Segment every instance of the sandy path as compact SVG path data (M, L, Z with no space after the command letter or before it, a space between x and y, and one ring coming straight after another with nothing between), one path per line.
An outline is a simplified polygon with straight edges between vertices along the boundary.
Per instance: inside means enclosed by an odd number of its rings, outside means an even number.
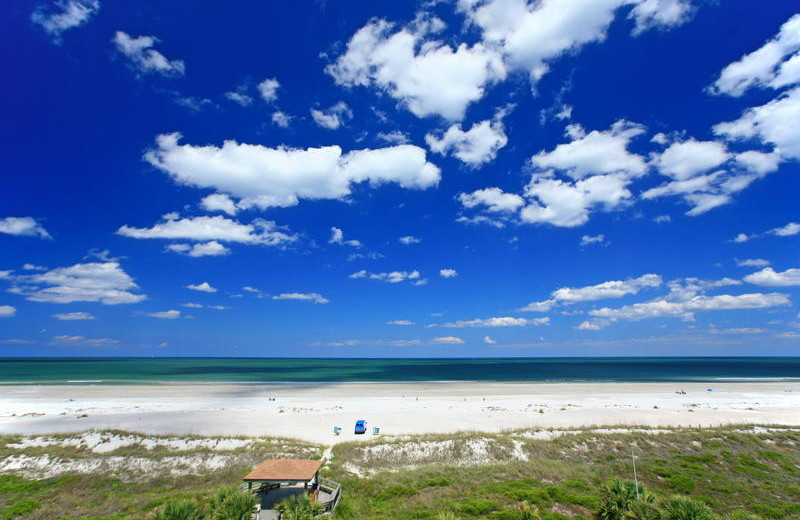
M517 428L573 427L620 424L658 426L703 426L739 423L800 425L800 382L692 384L656 383L442 383L298 385L238 385L232 384L109 386L76 385L62 386L0 386L0 433L41 433L82 431L88 429L118 429L160 434L251 435L294 437L325 444L370 437L353 435L354 420L367 419L369 428L380 427L382 434L441 433L466 430L489 432ZM342 435L333 436L332 427L342 426ZM677 389L684 389L687 394L676 394Z

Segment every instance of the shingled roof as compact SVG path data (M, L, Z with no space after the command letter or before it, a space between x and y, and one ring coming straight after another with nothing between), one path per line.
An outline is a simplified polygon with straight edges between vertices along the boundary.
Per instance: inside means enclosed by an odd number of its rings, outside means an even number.
M267 460L263 462L242 479L246 481L307 481L313 478L324 462L317 460L282 459L275 460Z

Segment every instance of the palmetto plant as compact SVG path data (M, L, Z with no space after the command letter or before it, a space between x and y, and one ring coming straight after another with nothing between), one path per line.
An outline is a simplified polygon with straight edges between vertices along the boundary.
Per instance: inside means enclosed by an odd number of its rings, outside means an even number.
M708 507L703 504L685 497L675 496L661 502L660 506L661 512L661 520L714 520L715 516Z
M601 495L600 506L595 516L600 520L622 520L629 517L631 506L636 500L636 495L637 489L635 483L614 479L604 484L601 490ZM644 494L643 486L639 486L639 494Z
M310 502L309 498L305 495L295 495L277 504L276 508L282 511L282 520L311 520L320 515L324 512L324 508L319 504Z
M518 515L519 520L541 520L541 513L538 507L527 502L522 502L515 507Z
M152 520L203 520L204 516L200 508L195 503L188 501L171 501L167 503L153 515Z
M436 520L459 520L459 519L454 512L450 511L441 511L437 513Z

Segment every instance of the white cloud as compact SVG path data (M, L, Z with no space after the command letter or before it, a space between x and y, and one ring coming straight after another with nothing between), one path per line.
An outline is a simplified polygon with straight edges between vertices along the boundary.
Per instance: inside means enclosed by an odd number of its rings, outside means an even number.
M254 99L244 91L245 90L241 88L234 91L225 92L224 96L229 100L238 104L243 107L251 105Z
M188 289L201 292L215 293L219 290L212 286L207 282L203 282L199 284L192 284L185 286Z
M446 278L454 278L454 277L458 276L458 272L454 269L440 269L439 273L441 277Z
M771 101L763 105L747 109L739 119L729 122L720 123L714 126L713 130L715 134L733 140L739 140L756 138L762 142L774 145L776 153L785 158L800 159L800 126L794 123L800 119L800 88L796 88L780 95Z
M379 132L376 136L377 138L386 143L393 144L405 144L411 141L410 140L407 134L399 130L395 130L390 132Z
M607 210L616 209L628 203L632 195L627 188L631 179L623 174L594 175L573 183L561 181L545 174L533 176L531 182L525 187L525 194L530 203L519 212L521 221L527 223L547 223L560 227L575 227L588 222L590 211L598 207Z
M486 206L486 211L498 213L505 212L514 213L525 204L525 200L520 196L516 194L502 192L504 191L499 188L493 187L491 188L481 189L469 194L463 193L459 193L459 200L465 208L473 208L481 205Z
M274 112L271 116L271 121L276 125L283 128L289 128L292 118L293 117L279 110Z
M117 230L117 234L131 238L144 239L179 239L201 241L216 241L275 246L281 245L295 241L297 237L278 231L278 227L274 222L256 219L249 224L242 224L237 221L221 216L209 217L205 216L180 218L176 215L165 215L163 220L150 228L136 228L124 225ZM207 245L205 247L216 248Z
M201 200L201 207L209 212L220 211L225 213L231 216L235 215L238 209L234 201L226 194L214 193L216 194L211 194L205 197Z
M599 234L595 236L585 235L581 237L580 245L585 246L593 244L604 244L606 243L604 234Z
M25 296L29 301L55 303L88 302L98 302L108 305L137 303L146 299L146 295L130 292L138 288L131 277L123 270L117 261L78 263L69 267L57 268L41 273L29 275L7 276L14 284L9 292Z
M69 313L58 313L53 315L53 317L59 320L66 321L73 321L94 320L95 316L90 313L86 312L71 312Z
M746 259L742 260L736 260L736 265L740 267L764 267L770 265L770 261L763 259Z
M731 240L734 242L739 243L743 243L748 241L752 239L754 237L748 236L749 235L743 233L739 233L739 234Z
M455 49L440 41L425 39L443 25L438 19L431 19L393 32L393 25L383 20L373 20L357 31L348 43L346 52L326 68L337 84L350 87L375 85L402 103L417 117L439 115L449 120L461 120L469 104L479 100L484 96L486 87L506 77L505 67L499 54L481 43L470 46L462 43Z
M713 141L698 141L693 138L683 142L672 143L663 153L656 155L654 163L662 174L679 181L687 180L698 174L717 167L727 161L730 156L724 144Z
M451 336L445 336L441 337L432 338L431 343L438 344L463 344L466 342L462 339L457 337Z
M421 243L421 239L418 239L420 238L414 236L408 235L409 236L404 236L399 238L398 240L401 244L406 245Z
M644 0L637 4L630 12L629 17L635 20L635 27L633 31L633 35L638 35L652 28L660 28L662 29L671 28L682 24L689 20L694 11L689 0Z
M4 305L0 305L0 318L2 318L13 317L16 313L16 308L12 306Z
M332 130L336 130L353 117L352 111L346 103L341 101L325 110L309 109L315 123L320 127Z
M294 206L301 199L341 199L351 194L351 184L367 181L374 186L392 181L407 189L424 189L437 185L440 179L440 169L427 161L424 149L411 145L401 145L385 148L357 150L344 154L339 146L306 149L274 148L226 141L222 147L179 145L180 133L158 135L156 149L147 152L144 157L149 163L169 174L176 182L204 188L213 188L241 199L238 204L239 208L257 207L261 208Z
M784 237L787 236L792 236L800 233L800 223L790 222L784 226L772 229L768 232L771 234Z
M36 271L47 271L48 269L49 268L28 263L25 263L22 267L23 270Z
M406 281L421 281L421 276L419 270L407 271L398 271L374 273L370 273L365 270L360 270L348 276L352 279L368 278L374 280L384 281L390 283L398 283Z
M58 346L82 346L99 347L115 345L119 343L119 340L104 338L91 339L80 335L57 335L59 336L54 336L51 343Z
M336 227L331 227L331 236L328 242L331 244L346 245L357 248L362 246L361 242L357 240L344 240L344 236L342 230Z
M222 256L230 254L231 250L222 244L216 241L209 241L209 242L193 244L194 245L180 243L170 244L166 246L166 250L192 257L217 256Z
M755 86L778 88L799 81L800 77L796 68L797 53L800 48L800 15L795 15L782 25L778 34L757 50L745 55L739 60L730 64L723 69L719 77L710 88L711 92L718 95L725 94L736 97L743 95L748 89Z
M637 294L641 289L658 287L662 284L662 280L661 276L654 274L646 274L637 278L629 279L623 281L619 280L610 281L595 285L575 288L567 287L561 288L556 290L551 293L551 298L560 302L572 303L611 298L617 298L632 294Z
M163 319L177 319L181 317L181 311L177 310L168 310L166 311L155 312L149 313L141 313L141 315L154 318Z
M550 321L550 317L536 318L530 319L510 317L491 317L493 318L484 319L462 320L438 325L438 326L450 328L481 327L517 327L531 325L535 326L544 325L549 325Z
M496 344L497 342L487 335L488 336L484 336L483 341L486 344Z
M276 78L268 78L259 83L257 87L262 99L267 102L274 102L277 98L277 91L280 85Z
M659 215L654 218L654 222L658 223L662 223L671 222L672 218L668 215L664 214L665 215Z
M777 170L781 161L781 157L775 153L767 153L755 151L746 151L735 155L735 162L744 169L753 173L766 174Z
M560 144L550 152L542 151L532 157L532 164L540 169L554 168L562 172L577 181L589 175L608 173L624 173L632 177L642 176L647 170L647 165L641 156L631 153L626 149L632 139L644 133L644 126L624 120L618 120L606 131L593 131L587 134L580 125L568 125L566 134L573 140L568 143Z
M618 298L637 293L642 289L659 287L662 283L662 277L656 274L646 274L636 278L630 278L626 280L613 280L594 285L581 287L563 287L552 292L550 299L537 302L531 302L519 311L532 312L546 312L559 303L568 304L612 298Z
M575 53L586 44L603 41L618 8L629 4L643 4L629 15L636 20L635 35L654 27L666 28L678 25L688 19L688 2L675 0L595 0L588 2L581 0L542 0L529 3L525 0L459 0L459 8L467 13L470 21L482 30L484 42L488 45L501 47L509 66L528 71L533 84L549 70L549 63L568 53Z
M748 275L743 278L744 281L752 284L764 286L800 286L800 269L792 268L782 272L777 272L770 267L766 267L760 271Z
M761 334L766 332L766 329L753 327L738 327L740 328L719 329L713 328L709 330L710 333L715 334Z
M471 167L476 168L493 160L496 156L498 151L506 145L508 141L502 120L502 111L492 120L485 120L474 124L468 131L463 131L460 124L453 124L438 138L433 134L426 134L425 140L431 150L436 153L444 155L449 153Z
M21 236L33 236L46 239L52 238L48 232L34 219L30 217L7 217L0 220L0 233Z
M329 303L329 300L325 298L319 293L283 293L271 297L274 300L287 300L310 301L314 303L324 304Z
M116 46L117 50L128 58L133 66L141 73L153 73L168 77L184 76L185 71L184 61L179 60L169 60L160 52L151 47L160 41L152 36L140 36L134 38L122 31L117 31L112 41Z
M414 325L414 322L409 320L403 319L399 319L401 320L393 320L385 322L385 324L389 325L406 326Z
M598 319L589 323L599 328L618 320L637 320L660 317L676 317L689 321L694 320L694 312L699 311L756 309L790 305L789 296L779 293L751 293L753 294L730 295L726 294L713 296L697 295L685 300L673 301L661 299L630 305L615 309L609 308L603 308L590 311L590 314Z
M42 6L38 7L31 15L31 21L41 26L49 35L53 37L55 42L59 44L62 33L67 30L80 26L84 24L100 10L100 3L96 0L69 0L63 1L57 0L54 5L60 10L57 12L49 12Z

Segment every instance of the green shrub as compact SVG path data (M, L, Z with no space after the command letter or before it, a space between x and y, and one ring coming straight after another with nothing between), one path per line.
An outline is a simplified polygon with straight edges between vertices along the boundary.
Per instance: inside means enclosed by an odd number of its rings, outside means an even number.
M670 488L675 491L680 493L687 494L691 493L694 490L695 486L694 480L688 475L673 475L666 480Z
M495 502L485 499L473 499L461 505L459 509L462 513L473 516L484 515L500 508Z

